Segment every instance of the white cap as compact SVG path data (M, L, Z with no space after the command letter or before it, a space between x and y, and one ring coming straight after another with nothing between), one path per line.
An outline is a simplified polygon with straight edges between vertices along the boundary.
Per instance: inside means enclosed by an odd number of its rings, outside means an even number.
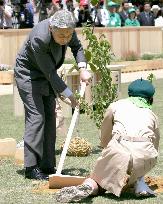
M152 11L156 9L156 10L160 10L160 7L157 5L153 5L151 9Z
M132 3L129 2L128 5L130 7L134 7Z

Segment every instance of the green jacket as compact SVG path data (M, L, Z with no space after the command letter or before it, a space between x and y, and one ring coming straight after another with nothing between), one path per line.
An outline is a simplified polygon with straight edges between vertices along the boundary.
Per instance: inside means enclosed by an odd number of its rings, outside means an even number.
M127 27L132 26L140 26L140 24L138 20L136 19L131 19L127 18L125 21L125 26L129 26Z
M109 13L109 22L107 26L110 27L120 27L121 25L121 20L119 14L115 13Z

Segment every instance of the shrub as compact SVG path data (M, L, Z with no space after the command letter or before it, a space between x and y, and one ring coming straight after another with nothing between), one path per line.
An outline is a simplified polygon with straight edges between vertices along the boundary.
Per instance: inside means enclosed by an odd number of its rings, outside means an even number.
M163 53L158 54L154 54L146 53L147 54L142 55L141 59L146 60L150 60L163 58Z
M111 58L112 58L111 47L109 43L106 39L104 35L101 35L98 40L97 38L92 32L91 28L86 26L83 30L83 34L84 34L88 43L87 49L85 49L85 55L87 59L87 61L92 71L100 76L99 78L100 78L98 82L92 87L92 104L88 104L85 100L81 99L81 109L85 111L86 114L90 116L91 119L93 119L98 129L99 127L100 129L104 114L107 108L114 100L117 96L117 89L116 85L112 83L111 71L107 68L107 65L111 63L110 62Z
M146 60L151 60L155 58L155 55L153 54L146 54L142 55L141 59Z
M124 59L126 61L134 61L138 60L138 56L134 51L130 51L123 56L125 56Z

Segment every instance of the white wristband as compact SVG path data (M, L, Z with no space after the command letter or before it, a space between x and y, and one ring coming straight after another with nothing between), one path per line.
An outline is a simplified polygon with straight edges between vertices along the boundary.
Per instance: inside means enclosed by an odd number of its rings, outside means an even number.
M73 95L72 91L67 87L61 94L62 95L67 98L68 98L72 95Z
M86 62L79 62L78 65L79 69L82 68L86 68L87 66Z

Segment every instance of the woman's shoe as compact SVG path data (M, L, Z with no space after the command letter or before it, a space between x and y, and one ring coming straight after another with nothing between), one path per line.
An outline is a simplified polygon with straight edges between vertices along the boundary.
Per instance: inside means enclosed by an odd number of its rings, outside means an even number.
M145 197L156 196L155 192L151 190L147 184L145 183L144 178L145 177L142 177L138 179L135 185L135 195L138 197Z

